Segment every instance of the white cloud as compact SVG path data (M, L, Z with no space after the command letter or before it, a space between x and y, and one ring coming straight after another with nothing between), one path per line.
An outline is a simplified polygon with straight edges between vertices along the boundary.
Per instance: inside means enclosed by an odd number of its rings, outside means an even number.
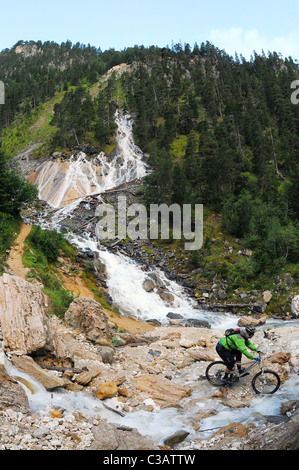
M284 36L279 36L271 38L261 34L257 29L247 30L246 31L239 27L233 27L228 29L215 29L210 31L209 38L210 42L220 49L224 49L230 55L234 56L236 52L243 55L248 60L255 50L259 54L261 54L263 50L267 56L269 51L274 52L281 53L285 58L290 56L294 59L299 59L299 40L297 32L291 32Z

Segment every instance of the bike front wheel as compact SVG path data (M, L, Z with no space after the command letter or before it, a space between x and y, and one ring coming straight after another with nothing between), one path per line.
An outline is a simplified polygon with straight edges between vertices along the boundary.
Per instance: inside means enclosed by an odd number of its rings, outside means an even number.
M280 385L280 379L279 375L275 372L270 370L265 370L258 373L253 377L252 382L252 387L256 394L273 394L279 389Z

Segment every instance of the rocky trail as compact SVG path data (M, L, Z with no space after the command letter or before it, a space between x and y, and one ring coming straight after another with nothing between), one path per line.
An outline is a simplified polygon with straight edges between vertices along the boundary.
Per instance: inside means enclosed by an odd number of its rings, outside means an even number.
M27 225L23 223L21 226L20 232L16 238L7 260L7 264L10 270L16 275L24 279L26 279L29 269L24 266L22 259L24 247L24 242L26 238L29 234L31 230L31 225Z

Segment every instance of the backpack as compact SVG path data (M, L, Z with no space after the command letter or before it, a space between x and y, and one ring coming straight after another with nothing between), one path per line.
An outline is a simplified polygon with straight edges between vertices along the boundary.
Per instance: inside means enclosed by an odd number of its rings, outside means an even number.
M240 332L240 328L230 328L225 331L225 335L226 337L230 336L234 334L236 334Z
M235 346L235 348L229 345L228 340L228 339L231 335L238 334L240 332L240 328L230 328L225 331L225 336L227 339L227 346L232 350L238 349L237 348L233 339L230 338L230 340Z

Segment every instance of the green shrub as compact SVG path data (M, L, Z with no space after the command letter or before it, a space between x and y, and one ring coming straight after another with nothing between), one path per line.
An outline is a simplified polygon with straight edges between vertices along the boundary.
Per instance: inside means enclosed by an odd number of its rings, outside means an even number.
M68 291L61 287L57 288L59 289L54 290L46 289L44 290L46 294L47 294L51 301L50 309L51 313L61 318L63 318L64 314L68 309L70 304L73 300L74 296L72 292Z
M35 248L39 249L46 258L48 262L52 263L56 262L59 255L60 254L59 249L63 247L64 243L64 239L62 235L54 231L43 230L38 226L34 226L31 233L29 236L29 240Z

